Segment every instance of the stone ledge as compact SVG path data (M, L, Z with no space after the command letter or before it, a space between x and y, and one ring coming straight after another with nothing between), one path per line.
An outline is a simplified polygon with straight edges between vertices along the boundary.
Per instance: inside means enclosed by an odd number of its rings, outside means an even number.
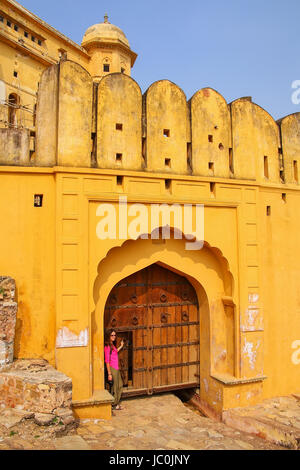
M236 385L248 383L253 383L262 381L268 378L266 377L268 376L261 376L250 378L239 379L229 374L222 374L214 373L216 374L211 374L211 377L216 380L226 385Z
M104 404L108 404L113 403L114 399L112 395L106 390L98 390L100 391L95 391L92 397L86 399L80 400L73 400L72 403L72 407L76 408L81 407L95 405Z

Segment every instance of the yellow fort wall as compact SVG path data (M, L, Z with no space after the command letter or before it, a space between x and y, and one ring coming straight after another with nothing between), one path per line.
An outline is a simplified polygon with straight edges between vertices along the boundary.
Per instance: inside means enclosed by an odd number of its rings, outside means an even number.
M198 91L188 103L182 90L167 80L155 82L142 97L139 86L130 77L117 73L107 75L96 85L81 65L66 59L42 72L37 107L35 154L24 156L24 147L6 133L0 144L1 150L9 140L11 149L0 154L1 261L1 275L9 275L17 280L19 305L15 357L44 357L73 379L73 397L82 414L109 415L101 394L104 388L103 339L103 310L110 291L121 279L153 263L158 263L187 277L196 290L200 309L200 392L202 401L219 416L224 409L256 403L266 397L299 392L300 319L299 306L300 249L298 244L299 222L299 183L300 125L299 114L289 116L276 123L268 113L247 98L241 98L228 105L220 94L209 88ZM98 239L96 230L100 219L97 210L100 203L110 203L118 215L119 195L127 197L128 211L133 204L144 203L148 212L151 203L204 204L204 249L197 251L185 250L184 240L129 240L127 233L121 237L117 223L115 239ZM43 207L34 207L34 194L43 194ZM171 218L171 228L183 229Z

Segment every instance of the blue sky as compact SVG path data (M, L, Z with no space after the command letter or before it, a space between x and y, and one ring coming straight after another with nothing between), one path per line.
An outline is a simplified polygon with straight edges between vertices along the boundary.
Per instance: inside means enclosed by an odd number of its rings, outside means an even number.
M76 42L80 44L85 30L93 24L103 21L104 13L108 13L110 22L120 27L125 33L133 50L139 55L131 75L139 84L143 92L156 80L169 79L181 87L189 99L198 89L209 86L221 93L228 102L243 96L252 96L253 101L263 107L276 119L288 114L300 111L300 106L292 103L292 82L300 79L299 27L300 21L300 0L216 0L212 1L192 0L181 1L177 0L73 0L21 0L21 4Z

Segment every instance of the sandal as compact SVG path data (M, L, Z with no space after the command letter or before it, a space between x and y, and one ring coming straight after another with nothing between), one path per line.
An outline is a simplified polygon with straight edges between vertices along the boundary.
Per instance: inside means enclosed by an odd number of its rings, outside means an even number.
M115 408L115 410L123 410L124 409L121 405L117 405Z

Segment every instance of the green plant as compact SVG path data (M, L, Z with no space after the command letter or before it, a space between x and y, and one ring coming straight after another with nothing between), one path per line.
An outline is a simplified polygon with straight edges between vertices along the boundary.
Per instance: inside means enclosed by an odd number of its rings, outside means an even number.
M12 431L10 433L10 437L14 436L14 435L18 434L18 432Z

